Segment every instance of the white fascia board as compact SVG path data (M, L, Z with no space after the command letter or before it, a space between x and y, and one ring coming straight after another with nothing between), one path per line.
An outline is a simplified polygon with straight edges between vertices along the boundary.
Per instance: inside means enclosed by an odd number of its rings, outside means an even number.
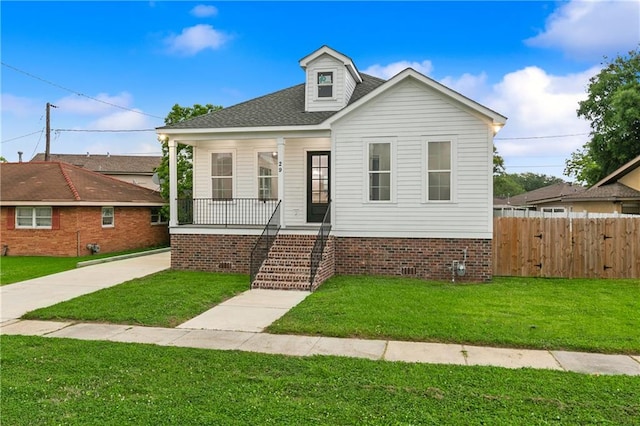
M74 207L99 207L103 206L126 207L161 207L169 204L167 203L135 202L136 201L128 202L118 202L104 201L100 202L84 201L25 201L8 201L4 200L0 202L0 206L4 207L25 206L52 206L61 207L65 206Z
M360 231L338 230L331 229L331 235L338 237L383 238L433 238L456 239L492 239L494 234L490 231L484 232L422 232L408 231L404 232L390 231Z
M306 56L299 61L299 65L305 70L309 63L316 59L324 54L326 54L334 58L343 63L355 80L359 83L363 81L361 76L352 60L348 57L334 50L327 46L324 46L312 53Z
M325 122L315 125L285 126L246 127L224 128L186 128L164 129L156 129L156 133L159 135L186 135L205 134L226 135L231 136L238 133L253 134L257 133L272 134L279 134L291 132L310 132L315 131L330 130L330 128Z
M177 132L170 137L179 143L189 145L194 145L201 141L222 140L241 140L264 139L274 139L278 137L293 138L301 138L318 137L322 138L331 136L331 131L329 126L318 127L298 126L297 127L265 128L269 130L254 128L241 128L236 132L228 132L227 129L214 129L210 132L206 129L196 129L192 132Z
M594 187L598 187L615 181L632 171L637 167L640 167L640 155L632 160L626 163L592 186Z
M206 227L199 227L185 226L168 227L171 235L253 235L259 235L263 232L263 228L228 228Z
M335 122L351 112L394 87L401 82L408 78L412 78L441 93L451 99L486 118L490 119L493 124L504 125L507 119L506 117L472 100L426 76L416 71L411 68L407 68L399 73L383 84L353 104L345 108L336 114L327 119L324 123L331 124Z

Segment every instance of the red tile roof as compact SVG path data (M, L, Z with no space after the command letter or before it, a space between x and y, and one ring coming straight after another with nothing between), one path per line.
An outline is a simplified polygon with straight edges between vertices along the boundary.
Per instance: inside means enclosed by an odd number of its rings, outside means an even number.
M154 204L161 205L165 203L158 192L62 162L30 162L26 163L0 163L0 201L5 205L15 202L42 202L81 203L88 202L128 204L132 205L143 204Z

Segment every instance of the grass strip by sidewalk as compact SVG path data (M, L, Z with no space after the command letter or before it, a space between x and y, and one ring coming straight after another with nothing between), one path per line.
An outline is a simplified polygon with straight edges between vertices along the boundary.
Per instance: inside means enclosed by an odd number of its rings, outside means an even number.
M216 274L203 272L181 271L164 271L108 288L48 307L29 312L23 318L30 319L88 321L166 327L173 327L190 319L233 296L250 288L248 275L238 274Z
M576 350L595 352L640 354L640 331L637 320L640 309L640 283L636 280L615 280L496 278L493 283L472 285L429 282L415 279L360 276L336 276L322 285L319 289L267 329L271 333L316 335L416 341L430 341L527 348Z
M76 268L77 263L85 261L101 259L122 255L143 252L152 249L144 249L142 250L131 250L113 253L105 253L93 255L77 257L60 257L38 256L0 256L0 285L5 285L62 272Z
M2 336L2 366L1 399L3 423L19 426L39 424L91 425L150 424L156 425L249 424L333 425L444 424L540 425L547 424L635 424L640 416L640 379L627 376L599 376L544 370L395 363L335 357L298 358L274 355L104 342L19 336Z

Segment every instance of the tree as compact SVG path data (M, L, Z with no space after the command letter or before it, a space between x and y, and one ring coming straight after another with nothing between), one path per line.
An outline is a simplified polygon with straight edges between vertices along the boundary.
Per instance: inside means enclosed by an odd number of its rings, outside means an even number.
M565 175L575 176L578 181L592 185L624 164L640 154L640 49L629 51L628 56L619 56L610 62L595 76L591 78L588 88L588 98L580 102L577 115L590 121L591 131L591 139L579 150L573 153L570 159L566 161Z
M192 146L178 144L177 149L177 157L178 197L190 197L192 192L192 159L193 151ZM220 106L215 106L211 104L202 105L196 104L192 107L185 107L175 104L165 119L165 125L169 125L191 119L198 116L207 114L223 108ZM160 183L160 192L165 200L169 200L169 154L168 141L164 140L159 140L162 144L162 151L163 155L160 166L156 170Z

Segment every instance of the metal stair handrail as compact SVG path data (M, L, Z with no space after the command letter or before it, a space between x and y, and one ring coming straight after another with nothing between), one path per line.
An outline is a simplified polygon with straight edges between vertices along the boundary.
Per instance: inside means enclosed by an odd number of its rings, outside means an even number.
M324 250L331 228L330 215L331 207L331 202L330 200L328 206L316 238L311 255L310 278L310 289L312 289L315 277L318 269L322 260Z
M269 251L280 229L280 211L281 201L279 201L274 210L261 235L252 248L250 260L250 282L252 285L264 261L267 259Z

